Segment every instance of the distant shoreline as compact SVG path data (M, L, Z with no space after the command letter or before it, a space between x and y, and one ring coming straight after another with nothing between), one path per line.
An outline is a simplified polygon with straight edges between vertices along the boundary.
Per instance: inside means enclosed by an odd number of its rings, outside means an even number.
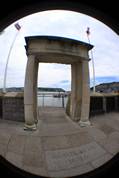
M61 88L57 88L45 87L39 87L37 88L38 92L65 92L65 90ZM8 87L10 88L6 88L7 92L23 92L24 91L24 87ZM0 88L0 92L2 92L2 88Z
M96 90L96 92L103 93L109 93L113 92L115 93L119 93L119 82L112 82L108 83L102 83L100 84L95 86ZM38 87L37 90L39 92L69 92L71 91L67 91L61 88L47 87ZM24 91L24 87L8 87L10 88L6 88L7 92L22 92ZM93 88L93 87L91 87L90 89L92 92ZM0 92L2 92L2 88L0 88Z

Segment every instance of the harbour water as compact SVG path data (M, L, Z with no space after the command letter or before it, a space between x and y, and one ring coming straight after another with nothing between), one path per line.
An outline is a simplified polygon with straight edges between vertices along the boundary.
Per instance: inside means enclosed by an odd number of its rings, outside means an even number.
M61 94L63 93L53 92L38 92L37 98L38 100L38 106L46 107L44 106L53 107L66 107L68 96L65 96Z

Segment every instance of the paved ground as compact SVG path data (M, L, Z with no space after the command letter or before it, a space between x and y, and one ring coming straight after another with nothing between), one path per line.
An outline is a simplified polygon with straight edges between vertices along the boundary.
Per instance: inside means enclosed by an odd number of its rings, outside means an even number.
M39 118L38 127L37 131L23 131L23 123L11 121L0 120L0 153L8 160L14 164L18 167L35 174L40 175L51 177L66 177L81 174L87 172L96 168L103 164L112 158L119 150L119 113L112 113L94 117L91 118L92 125L88 127L81 128L77 123L73 123L65 114L64 110L60 108L47 108L43 109L39 109Z

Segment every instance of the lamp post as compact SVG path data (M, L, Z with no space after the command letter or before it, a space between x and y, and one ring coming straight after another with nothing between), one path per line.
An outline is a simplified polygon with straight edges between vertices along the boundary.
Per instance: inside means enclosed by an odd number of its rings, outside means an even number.
M17 30L17 33L16 33L11 45L9 50L6 63L4 77L3 89L3 93L6 93L6 84L7 72L8 66L10 55L12 50L17 37L21 28L21 26L17 23L14 25Z
M91 48L91 55L92 63L93 77L93 91L95 94L96 89L95 91L95 67L94 63L93 52ZM90 36L90 28L88 26L86 32L87 33L88 43L91 44L90 41L89 34Z

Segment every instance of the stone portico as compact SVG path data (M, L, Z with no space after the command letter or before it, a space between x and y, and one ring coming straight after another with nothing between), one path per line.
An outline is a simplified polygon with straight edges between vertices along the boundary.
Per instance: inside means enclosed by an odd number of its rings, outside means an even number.
M93 47L92 45L79 41L67 38L50 36L28 36L30 37L25 37L26 43L26 53L28 57L27 65L26 70L24 90L24 98L25 120L25 129L31 129L35 130L38 121L37 102L37 85L38 67L39 63L51 63L70 64L71 66L71 96L70 115L72 120L74 121L78 121L81 126L83 126L90 125L89 118L90 93L89 78L89 67L88 63L90 59L88 53Z

